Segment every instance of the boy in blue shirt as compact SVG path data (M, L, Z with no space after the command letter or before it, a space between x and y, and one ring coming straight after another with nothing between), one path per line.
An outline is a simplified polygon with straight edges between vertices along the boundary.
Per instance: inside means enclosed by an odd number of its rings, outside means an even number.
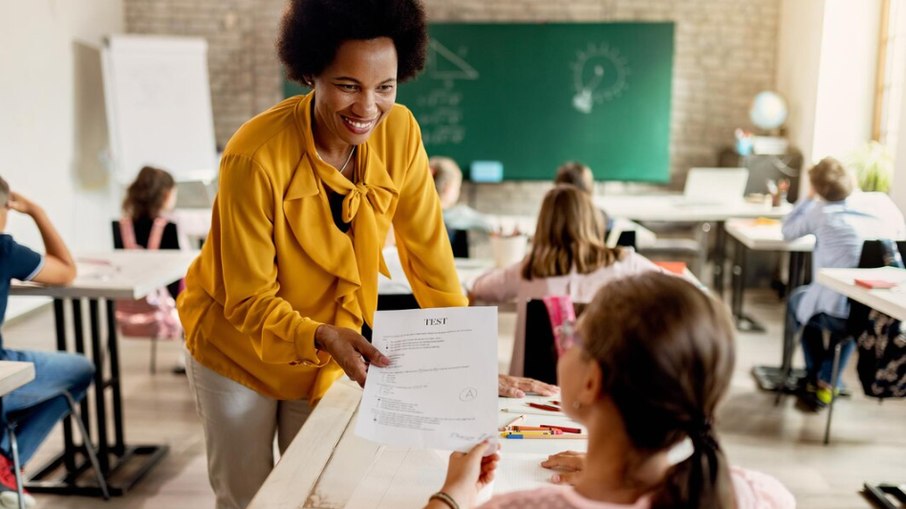
M68 391L77 402L82 399L92 380L95 366L85 356L61 352L48 352L11 350L4 347L0 336L0 360L30 362L34 364L35 378L32 382L2 397L2 420L4 424L0 432L0 507L17 507L18 501L9 437L4 423L11 418L17 421L16 436L21 463L25 464L59 420L68 414L70 410L65 397L60 395L62 390ZM17 243L9 234L0 234L0 326L5 318L11 279L49 284L68 284L76 277L75 263L65 244L42 208L19 194L10 191L7 182L0 177L0 232L5 230L10 209L28 215L33 219L42 237L47 254L43 255ZM26 493L24 500L26 507L34 507L35 499Z

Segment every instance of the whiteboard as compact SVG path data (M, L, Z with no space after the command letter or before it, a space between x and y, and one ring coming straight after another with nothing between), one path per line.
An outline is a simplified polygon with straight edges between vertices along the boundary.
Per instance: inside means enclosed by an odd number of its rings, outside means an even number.
M144 165L153 165L169 171L176 180L211 180L215 175L217 160L207 63L207 43L203 38L187 37L134 35L114 35L108 37L103 48L102 60L112 171L116 180L124 184L129 183Z

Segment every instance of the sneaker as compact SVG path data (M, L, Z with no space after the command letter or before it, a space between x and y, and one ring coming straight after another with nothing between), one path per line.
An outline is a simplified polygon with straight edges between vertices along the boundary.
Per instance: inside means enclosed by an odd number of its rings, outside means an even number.
M825 406L829 405L831 401L834 397L839 397L840 393L840 389L835 389L832 394L831 388L825 387L819 387L815 392L815 397Z
M18 509L19 505L19 499L17 489L17 484L12 463L5 455L0 454L0 509ZM30 509L36 506L36 500L27 492L23 488L23 500L25 509Z

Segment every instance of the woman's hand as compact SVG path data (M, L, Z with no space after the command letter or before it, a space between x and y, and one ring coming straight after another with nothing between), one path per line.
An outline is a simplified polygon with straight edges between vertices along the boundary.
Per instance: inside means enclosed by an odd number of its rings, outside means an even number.
M498 377L498 396L504 397L519 398L524 397L526 392L530 392L545 396L552 396L559 393L559 389L557 386L544 383L533 379L500 374Z
M350 329L326 324L321 324L315 332L315 347L328 352L349 377L364 387L368 364L373 364L382 367L387 367L391 361L361 335Z
M450 457L446 479L441 490L450 496L463 508L468 508L473 506L477 493L494 479L495 470L499 460L499 454L496 453L483 457L489 446L489 441L485 440L472 448L468 453L454 452Z
M550 456L540 464L545 468L551 469L557 471L552 476L550 480L556 484L574 484L583 470L585 465L586 453L571 451L565 451Z

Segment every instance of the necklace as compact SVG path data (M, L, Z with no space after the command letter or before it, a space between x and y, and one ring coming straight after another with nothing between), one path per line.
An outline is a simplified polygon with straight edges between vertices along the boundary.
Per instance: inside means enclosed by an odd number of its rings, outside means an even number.
M343 165L339 168L339 172L343 172L349 164L356 149L357 148L354 144L346 160Z

